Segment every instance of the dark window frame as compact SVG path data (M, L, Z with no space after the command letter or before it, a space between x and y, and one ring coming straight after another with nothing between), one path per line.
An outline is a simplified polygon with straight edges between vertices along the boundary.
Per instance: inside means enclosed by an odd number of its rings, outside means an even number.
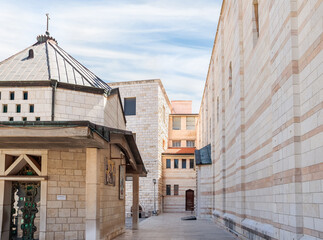
M28 91L24 91L23 94L23 100L28 100Z
M3 113L7 113L8 111L8 105L7 104L3 104L2 111Z
M124 98L124 114L127 116L132 116L136 115L136 97L132 97L130 98Z
M182 169L186 169L187 168L186 159L182 159Z
M169 169L171 168L171 159L166 159L166 168Z
M15 98L15 92L13 91L12 90L9 94L9 98L10 100L14 100Z
M179 167L179 159L174 159L174 169L178 169Z
M166 195L170 196L171 194L171 185L167 184L166 187Z
M179 195L179 186L180 185L176 184L174 186L174 195Z
M29 107L29 111L30 113L34 113L34 104L30 104Z
M194 164L195 166L194 162L194 159L190 159L190 169L194 169Z
M17 113L21 113L21 104L16 104L16 111Z

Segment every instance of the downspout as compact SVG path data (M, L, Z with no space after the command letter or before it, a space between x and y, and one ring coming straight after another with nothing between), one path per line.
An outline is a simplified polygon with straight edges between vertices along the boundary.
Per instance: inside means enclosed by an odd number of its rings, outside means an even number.
M59 81L55 80L51 80L52 93L52 97L51 112L51 121L54 121L55 119L55 95L57 86L57 82Z

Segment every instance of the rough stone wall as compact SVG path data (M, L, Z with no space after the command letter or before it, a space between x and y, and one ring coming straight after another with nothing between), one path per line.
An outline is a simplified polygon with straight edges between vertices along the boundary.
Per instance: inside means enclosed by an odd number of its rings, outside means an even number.
M84 149L66 149L48 150L48 179L47 212L47 218L46 239L85 239L85 179L86 169L85 171L86 157ZM57 200L57 195L66 195L66 200Z
M110 87L119 88L122 101L124 106L124 98L136 97L136 115L130 116L126 116L127 124L127 130L129 130L136 134L136 142L148 173L147 177L139 179L139 203L143 209L144 212L148 213L154 210L154 204L153 199L154 189L153 178L158 181L156 188L156 205L157 211L161 209L162 184L161 177L161 171L162 167L161 158L161 153L164 151L163 146L163 138L166 142L166 146L167 148L168 122L164 122L161 114L163 105L165 108L165 119L168 119L168 115L170 111L165 95L161 89L161 84L160 80L146 80L142 81L138 81L117 83L109 83ZM128 181L126 183L126 211L129 215L132 204L132 182Z
M186 191L190 189L194 191L194 198L196 195L196 175L195 168L190 168L190 159L194 159L194 155L176 155L178 156L170 155L164 155L163 158L163 193L164 197L163 202L163 212L186 212L186 201L185 203L186 196ZM178 195L174 195L174 184L179 185L179 191ZM171 195L166 195L166 185L171 185ZM179 159L179 168L177 169L174 168L174 159ZM166 168L166 159L171 159L171 168ZM184 170L182 167L182 159L186 159L186 167Z
M323 239L323 217L322 213L323 203L322 153L323 149L322 132L322 68L323 64L322 43L323 5L322 1L259 1L259 37L255 25L255 15L253 9L253 1L224 1L206 83L200 112L199 127L199 148L211 143L213 165L198 167L198 211L200 215L213 213L214 221L225 225L233 230L250 238L257 237L261 238L269 237L273 239ZM232 95L229 91L232 83ZM209 194L212 200L208 202ZM211 187L212 193L207 192Z

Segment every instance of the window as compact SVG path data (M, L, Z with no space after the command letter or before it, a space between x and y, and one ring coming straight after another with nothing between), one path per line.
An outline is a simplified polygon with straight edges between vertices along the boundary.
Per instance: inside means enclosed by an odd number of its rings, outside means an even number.
M3 104L3 113L7 113L8 111L8 105L7 104Z
M166 168L171 168L171 159L166 159Z
M15 96L15 92L10 92L10 100L14 100Z
M182 169L186 169L186 159L182 159Z
M136 142L136 133L133 133L133 137Z
M193 169L194 167L194 159L190 159L190 168Z
M252 29L253 35L254 45L255 45L259 36L259 19L258 4L258 0L252 0L253 2L253 13L252 17L253 27L253 31Z
M8 121L14 121L14 118L12 117L7 118L10 120Z
M178 163L178 159L174 159L174 168L177 169L179 164Z
M136 115L136 98L124 98L124 109L125 115Z
M21 112L21 106L22 105L18 104L16 106L16 112L19 113Z
M171 195L171 185L166 185L166 195Z
M40 121L40 117L36 117L35 119L36 121Z
M23 92L23 100L27 100L28 98L28 92L24 91L26 92Z
M173 117L173 130L180 130L181 128L181 117Z
M126 176L126 181L133 181L133 177L131 176Z
M186 129L189 130L194 130L195 128L195 117L186 117Z
M187 140L186 142L186 146L189 147L195 147L195 141L193 140Z
M30 113L34 113L34 104L30 104L29 107L29 109Z
M232 93L232 64L230 61L229 70L229 97L231 97Z
M27 117L22 117L22 121L27 121Z
M172 142L172 146L175 147L181 147L181 141L177 140L175 141L174 139Z
M174 195L179 195L179 185L174 185Z

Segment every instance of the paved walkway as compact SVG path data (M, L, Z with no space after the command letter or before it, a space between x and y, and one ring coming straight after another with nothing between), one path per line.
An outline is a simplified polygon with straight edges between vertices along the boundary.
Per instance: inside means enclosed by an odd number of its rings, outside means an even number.
M187 214L181 214L165 213L158 216L153 216L143 221L139 225L140 230L126 230L126 232L115 239L118 240L131 240L129 239L138 240L160 240L164 239L169 240L237 240L233 235L218 227L213 223L209 220L188 220L184 221L180 219Z

